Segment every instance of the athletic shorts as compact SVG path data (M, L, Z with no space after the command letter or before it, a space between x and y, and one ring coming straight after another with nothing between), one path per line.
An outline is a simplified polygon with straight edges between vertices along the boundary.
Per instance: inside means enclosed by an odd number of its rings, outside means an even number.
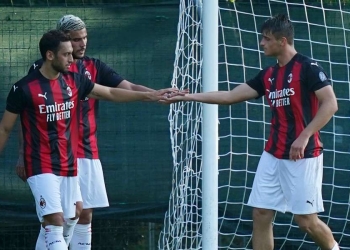
M295 161L284 159L279 159L264 151L261 157L254 180L251 194L249 198L248 205L254 207L275 210L285 213L287 211L298 215L318 213L324 211L322 195L323 159L323 155L312 158L306 158Z
M76 200L78 188L78 176L73 177L57 176L53 174L47 173L45 174L41 174L29 177L27 180L35 200L37 215L40 222L44 221L43 217L46 215L62 212L65 219L75 217L76 204Z
M99 159L94 159L78 158L78 173L80 189L83 202L83 209L95 208L104 207L108 207L109 205L107 194L105 186L104 177L101 163Z

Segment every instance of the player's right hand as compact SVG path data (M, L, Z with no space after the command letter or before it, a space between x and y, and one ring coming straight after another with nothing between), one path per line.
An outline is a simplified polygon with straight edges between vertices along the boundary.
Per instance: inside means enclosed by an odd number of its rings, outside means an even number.
M25 182L26 182L27 178L24 165L22 157L19 157L19 158L16 165L16 173L21 180Z

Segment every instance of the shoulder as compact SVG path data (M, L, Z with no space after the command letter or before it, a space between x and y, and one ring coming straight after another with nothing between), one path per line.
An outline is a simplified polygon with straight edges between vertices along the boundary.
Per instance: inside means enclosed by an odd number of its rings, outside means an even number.
M34 82L39 82L41 80L42 76L39 70L36 70L29 73L29 74L25 76L15 83L18 86L24 86L30 84Z
M322 65L321 67L320 63L313 59L309 57L298 53L296 57L296 61L297 61L303 65L306 69L308 69L312 67L317 67L322 68Z
M32 65L33 69L38 69L42 66L43 62L43 59L39 59L35 61Z
M87 63L101 63L101 60L96 58L85 56L82 58L81 57L82 62Z

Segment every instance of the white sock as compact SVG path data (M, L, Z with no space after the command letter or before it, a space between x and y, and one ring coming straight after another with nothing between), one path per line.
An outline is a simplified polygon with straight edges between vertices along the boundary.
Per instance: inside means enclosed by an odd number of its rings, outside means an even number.
M45 228L41 225L35 248L35 250L47 250L45 239Z
M78 219L74 220L68 219L66 219L64 223L63 230L63 236L68 247L68 245L69 245L73 235L74 228L78 221Z
M335 242L335 244L331 250L340 250L339 246L337 242Z
M74 232L73 237L71 241L70 248L70 250L90 250L91 248L91 233L92 235L91 228L91 223L89 224L77 224L74 229Z
M59 226L47 225L45 228L45 234L47 249L50 250L66 250L68 249L65 241L63 235L63 226Z

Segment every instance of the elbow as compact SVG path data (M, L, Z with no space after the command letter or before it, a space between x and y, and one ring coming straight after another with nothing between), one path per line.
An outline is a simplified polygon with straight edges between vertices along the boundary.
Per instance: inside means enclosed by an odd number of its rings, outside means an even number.
M334 106L334 112L335 114L338 110L338 106L337 101Z
M336 100L335 103L333 103L331 111L333 116L338 110L338 105Z

